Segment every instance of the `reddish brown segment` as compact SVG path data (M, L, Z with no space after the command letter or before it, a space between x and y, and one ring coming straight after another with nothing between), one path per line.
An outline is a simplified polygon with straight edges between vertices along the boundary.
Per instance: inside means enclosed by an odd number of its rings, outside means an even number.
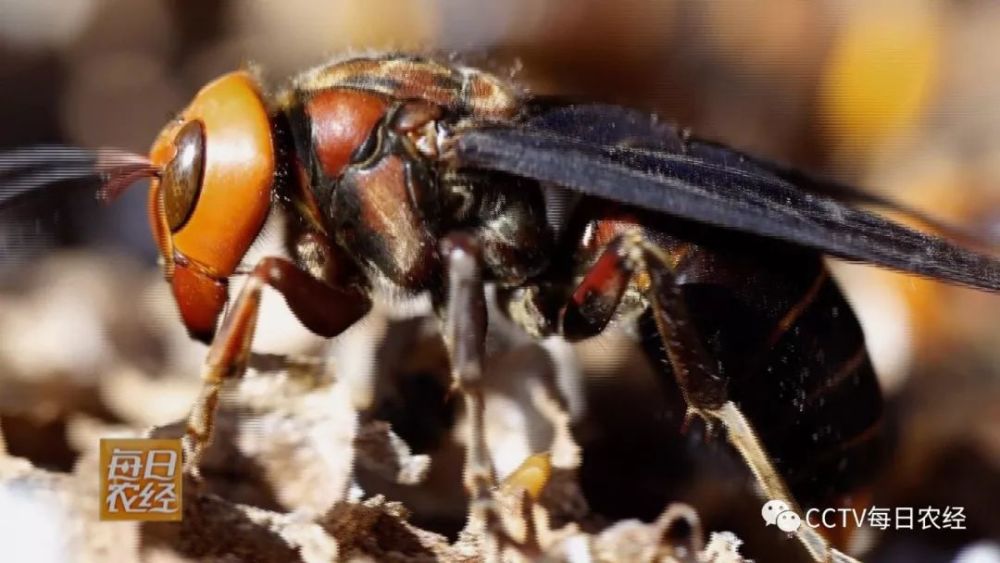
M419 210L414 208L408 190L406 165L402 159L394 155L383 158L375 167L361 171L354 177L350 188L357 199L360 210L359 225L362 233L369 233L379 239L379 245L386 261L385 270L395 282L408 287L422 284L432 272L432 266L435 262L435 240L428 231Z
M619 298L633 272L625 267L622 258L618 253L617 245L610 247L600 256L572 294L572 301L578 306L582 306L590 300L597 297L605 297L609 299Z
M327 337L332 337L338 335L355 323L370 310L371 302L367 297L354 290L328 285L284 259L275 257L268 257L259 262L252 275L262 280L283 295L287 303L300 322L313 333Z
M561 313L562 334L571 341L583 339L600 333L611 319L634 273L633 269L621 252L622 246L621 239L617 238L606 246L604 250L582 279Z
M340 89L332 89L315 93L306 104L306 110L311 120L314 151L324 174L330 178L338 177L350 160L351 153L368 137L375 125L385 113L388 105L386 99L377 95L354 90Z
M615 206L602 211L602 216L588 223L585 234L577 250L582 256L597 256L577 286L561 313L560 323L564 336L572 341L590 337L600 333L611 319L627 288L634 276L639 275L635 282L643 288L648 287L648 276L643 272L635 272L622 253L622 237L628 233L642 231L637 217Z
M175 263L172 279L172 290L184 323L192 337L203 342L210 342L215 332L215 324L225 305L227 298L227 287L225 282L211 277L190 264L184 263Z

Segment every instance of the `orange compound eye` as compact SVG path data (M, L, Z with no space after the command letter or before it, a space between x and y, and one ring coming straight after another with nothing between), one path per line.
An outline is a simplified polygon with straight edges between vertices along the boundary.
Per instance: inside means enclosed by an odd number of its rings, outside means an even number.
M161 178L150 194L161 200L150 204L151 212L159 216L153 218L154 234L158 240L169 237L173 250L199 265L207 274L220 278L231 275L263 225L270 207L275 161L269 114L252 78L244 71L225 75L204 87L177 120L163 130L151 149L150 160L162 169ZM161 243L161 251L167 250Z

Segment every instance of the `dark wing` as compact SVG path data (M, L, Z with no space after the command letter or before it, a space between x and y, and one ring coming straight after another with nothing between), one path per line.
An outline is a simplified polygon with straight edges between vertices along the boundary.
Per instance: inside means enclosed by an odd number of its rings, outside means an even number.
M612 106L578 106L545 111L519 124L462 131L455 142L455 155L459 164L510 173L560 185L587 194L725 228L785 240L848 260L864 262L984 289L1000 290L1000 259L968 250L950 241L912 230L851 206L817 188L804 185L808 178L715 144L696 141L639 113Z

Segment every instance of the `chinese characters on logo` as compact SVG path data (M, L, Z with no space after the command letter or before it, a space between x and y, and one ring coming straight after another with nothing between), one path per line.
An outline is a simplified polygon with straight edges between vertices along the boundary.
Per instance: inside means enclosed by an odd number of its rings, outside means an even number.
M182 456L181 441L174 439L102 439L100 456L101 470L101 501L100 516L102 520L145 520L176 521L181 519Z

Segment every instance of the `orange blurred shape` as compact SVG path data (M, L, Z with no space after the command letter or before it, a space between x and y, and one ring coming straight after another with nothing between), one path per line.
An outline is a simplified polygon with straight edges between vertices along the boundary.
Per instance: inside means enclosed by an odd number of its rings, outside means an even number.
M537 500L550 479L552 471L551 453L545 452L528 456L523 463L503 481L500 486L502 491L514 492L520 490L526 490L532 499Z
M855 13L849 14L843 28L835 39L825 66L818 94L819 114L833 143L855 156L867 154L885 142L905 132L921 118L931 100L939 70L942 45L941 19L937 11L920 3L889 3L861 4Z

